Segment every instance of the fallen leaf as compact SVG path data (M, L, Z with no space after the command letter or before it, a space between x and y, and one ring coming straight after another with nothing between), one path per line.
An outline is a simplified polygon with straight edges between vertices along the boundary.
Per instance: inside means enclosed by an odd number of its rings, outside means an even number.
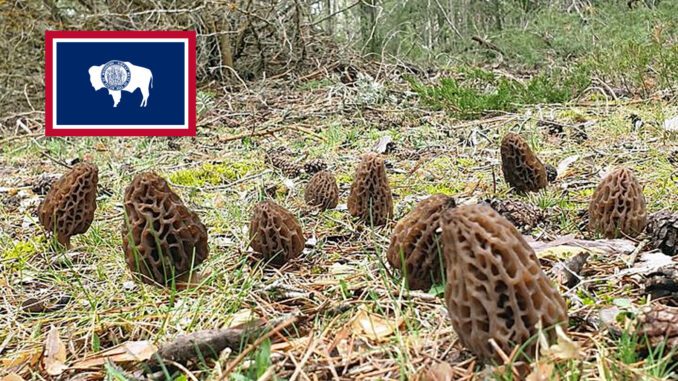
M560 161L557 166L557 176L559 177L563 177L563 176L570 166L572 164L578 160L579 159L579 155L572 155Z
M589 253L592 251L581 247L566 245L561 245L563 246L549 247L544 249L536 252L538 258L548 258L562 260L568 259L578 254L583 253Z
M24 379L22 377L15 373L11 373L7 375L1 378L0 377L0 381L24 381Z
M386 153L393 144L391 136L387 135L383 135L377 142L373 147L374 151L381 154Z
M435 363L428 367L423 369L414 376L414 381L451 381L455 380L453 368L449 364L445 362Z
M44 347L43 360L43 364L46 371L49 375L56 376L60 375L65 370L69 368L65 365L66 357L66 348L59 336L58 329L53 325L52 325L48 334L47 335Z
M377 341L382 341L392 334L403 321L394 322L376 314L368 312L364 309L360 309L354 318L352 322L353 333L361 337Z
M526 377L526 381L554 381L559 380L557 373L554 377L553 371L555 366L551 363L538 362L535 366L531 373Z
M540 333L540 340L542 344L542 353L555 359L562 360L578 359L582 357L581 346L575 342L568 336L560 325L556 325L555 330L557 339L555 344L548 346L546 338L543 332Z
M247 309L242 309L231 316L227 321L227 323L224 328L229 328L233 327L250 322L257 319L257 316L251 310Z
M611 306L613 307L604 308L599 311L599 319L603 325L609 328L613 328L618 329L617 316L622 312L620 308L615 306Z
M677 132L678 130L678 117L675 117L664 121L664 125L663 126L666 131L673 132Z
M634 267L635 268L646 270L648 272L653 271L664 266L668 266L673 264L673 258L662 253L658 252L643 252L640 256L638 261Z
M104 152L108 150L108 147L102 142L98 142L94 144L94 146L95 150L100 152Z
M149 359L157 350L156 346L149 341L131 341L102 351L75 363L70 367L73 369L87 369L99 367L108 361L115 363L122 363L131 362L138 363Z
M630 253L635 250L636 243L626 239L608 239L590 240L578 239L573 235L567 235L558 237L554 240L549 242L538 241L528 235L523 237L534 251L538 253L548 248L560 246L572 246L584 248L596 252L604 252L605 254L617 256Z
M26 351L19 353L16 357L8 358L3 358L0 362L1 366L0 368L4 369L23 366L23 365L27 365L32 368L36 367L39 362L41 356L43 352L43 347L37 347L32 351Z

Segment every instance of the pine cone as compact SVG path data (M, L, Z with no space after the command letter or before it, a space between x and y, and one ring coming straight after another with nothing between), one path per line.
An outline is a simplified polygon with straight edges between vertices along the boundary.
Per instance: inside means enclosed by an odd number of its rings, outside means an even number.
M493 209L507 219L523 233L527 233L539 225L539 222L543 220L545 216L541 210L529 204L518 201L493 199L486 201Z
M265 155L266 160L274 167L282 171L285 176L292 178L297 177L301 174L302 170L301 166L293 162L291 155L294 153L286 147L277 147L267 151Z
M46 195L52 185L59 177L58 175L48 174L42 174L33 182L32 189L33 192L38 195Z
M678 213L673 213L665 211L653 214L650 218L646 227L646 231L650 237L652 246L659 249L665 254L671 256L678 254Z
M577 143L581 143L587 140L588 140L588 135L583 125L581 126L575 126L572 131L571 134L572 139L576 141Z
M557 170L554 166L549 164L545 164L545 166L547 177L547 181L550 183L554 182L557 178L558 175Z
M678 149L677 150L673 150L670 154L669 153L668 160L670 163L678 165Z
M306 162L303 167L304 171L309 174L314 174L326 169L328 167L326 162L321 159L313 159Z
M399 147L395 150L395 153L396 157L400 160L411 160L415 161L420 159L421 157L421 153L416 150L411 149L407 148Z
M648 338L640 345L648 345L657 349L658 346L662 346L664 353L673 353L673 360L678 359L678 352L675 351L678 349L678 308L655 303L655 304L644 307L638 317L638 336Z

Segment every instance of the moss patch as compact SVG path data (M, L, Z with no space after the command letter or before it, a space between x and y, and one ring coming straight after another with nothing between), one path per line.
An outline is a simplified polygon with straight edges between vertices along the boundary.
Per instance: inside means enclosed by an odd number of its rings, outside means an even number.
M247 175L263 168L263 163L255 161L242 160L242 161L223 163L205 163L198 167L189 169L184 169L173 172L168 177L171 182L178 185L199 187L209 185L218 185L241 179Z

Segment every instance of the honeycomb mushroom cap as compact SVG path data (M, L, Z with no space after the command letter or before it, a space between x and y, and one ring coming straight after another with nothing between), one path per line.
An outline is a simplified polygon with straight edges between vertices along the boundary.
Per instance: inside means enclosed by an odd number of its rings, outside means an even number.
M131 271L145 283L168 286L175 279L191 272L207 258L209 254L207 230L197 214L187 208L177 194L172 191L166 181L155 173L147 172L136 175L125 192L124 205L127 218L122 227L123 248L127 264Z
M95 165L88 163L79 163L59 179L53 183L45 198L38 209L39 222L47 232L52 232L60 243L66 247L70 247L70 236L85 233L89 228L94 218L94 214L97 207L96 202L98 179L98 169Z
M440 217L446 210L455 206L454 198L440 194L436 194L418 203L416 207L396 224L387 253L387 260L395 269L402 269L404 263L408 285L410 289L429 290L432 284L441 282L443 277L444 263L441 246L439 244L440 236L439 229L441 225Z
M304 199L307 204L313 206L318 206L322 209L333 209L337 206L339 199L339 189L335 178L332 173L326 170L323 170L312 176L305 189Z
M305 241L302 230L295 216L284 208L271 201L265 201L256 205L253 211L250 223L249 230L250 245L254 251L262 254L267 261L274 265L278 266L283 265L291 259L298 257L303 251Z
M513 352L514 348L527 343L538 331L539 322L545 329L561 323L566 328L567 312L564 300L545 275L534 252L513 225L489 206L480 204L450 209L444 213L442 240L446 264L447 282L445 292L445 297L452 324L462 343L483 361L502 361L490 343L492 338L507 355ZM534 344L527 344L523 353L534 355Z
M548 182L546 169L544 165L533 152L521 136L512 132L506 134L501 143L501 151L502 169L506 182L518 192L535 192L546 187Z
M647 218L646 207L646 202L641 188L631 170L622 167L614 170L610 173L600 182L593 195L588 209L590 218L589 227L592 231L597 232L608 238L615 238L625 235L635 237L644 230Z
M393 217L393 203L391 191L387 178L383 159L377 153L369 153L364 155L356 170L355 177L351 187L347 205L351 215L374 225L385 225L389 219Z

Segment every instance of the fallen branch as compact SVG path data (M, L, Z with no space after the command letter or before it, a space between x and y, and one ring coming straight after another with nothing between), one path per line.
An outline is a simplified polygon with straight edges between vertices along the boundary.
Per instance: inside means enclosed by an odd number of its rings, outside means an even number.
M266 322L261 319L231 328L200 331L178 337L173 341L162 346L146 363L151 372L159 369L162 365L170 365L171 361L184 365L193 360L211 358L217 358L224 349L229 348L235 352L240 352L248 342L255 338L259 338L253 345L261 341L261 338L269 337L297 320L297 317L286 318L281 324L279 319Z
M505 56L504 52L497 46L494 44L484 39L479 36L473 36L471 39L479 44L480 46L485 48L496 52L503 56Z

